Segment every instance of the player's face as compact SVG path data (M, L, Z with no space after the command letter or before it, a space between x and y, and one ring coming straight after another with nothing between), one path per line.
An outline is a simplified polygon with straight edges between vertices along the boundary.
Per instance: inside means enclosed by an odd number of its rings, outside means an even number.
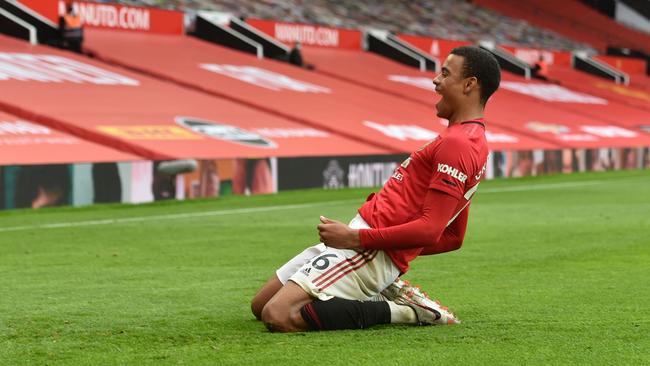
M452 54L450 54L443 64L441 73L437 75L433 81L436 92L442 97L436 105L437 113L437 117L448 119L453 115L463 95L463 84L464 86L463 69L464 57Z

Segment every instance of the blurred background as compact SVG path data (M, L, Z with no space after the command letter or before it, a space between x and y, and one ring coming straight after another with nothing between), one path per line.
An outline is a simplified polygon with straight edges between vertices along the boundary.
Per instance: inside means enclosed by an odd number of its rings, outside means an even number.
M648 169L650 161L650 0L573 1L516 0L430 1L267 0L263 1L208 0L75 1L49 0L0 1L0 209L120 202L133 203L241 194L262 194L291 189L382 186L403 159L443 131L447 122L436 117L434 106L437 100L432 81L450 51L460 45L477 45L495 54L503 70L501 89L489 101L486 114L491 151L487 175L488 179L624 169Z

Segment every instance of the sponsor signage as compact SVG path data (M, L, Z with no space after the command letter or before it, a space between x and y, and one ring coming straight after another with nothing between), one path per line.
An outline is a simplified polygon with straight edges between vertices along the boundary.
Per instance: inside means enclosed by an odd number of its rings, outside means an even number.
M205 136L217 139L231 142L253 147L268 148L277 148L277 145L272 141L255 132L245 130L238 127L218 122L203 120L191 117L176 117L176 122L180 125L192 131Z
M88 141L39 123L23 119L8 113L0 112L0 165L41 164L47 165L76 162L95 162L141 160L139 156L123 152Z
M415 35L399 34L399 38L432 55L443 61L448 56L452 49L462 46L471 45L473 42L442 39L436 39L428 37ZM550 64L569 66L571 62L571 52L554 51L526 48L519 48L510 46L500 45L500 46L514 54L517 57L530 64L533 64L538 61L540 56L544 57L545 61Z
M324 131L319 130L312 128L271 128L266 127L254 129L254 132L266 137L273 138L303 138L307 137L314 138L326 138L330 136L330 134Z
M572 56L571 52L563 51L555 51L530 48L524 48L508 46L502 46L503 48L509 51L518 58L531 65L533 65L539 61L541 56L548 65L570 66Z
M134 6L102 2L80 1L72 1L73 7L80 16L84 27L99 28L180 35L184 33L184 17L183 12L167 10L156 8ZM37 12L57 25L59 19L65 12L67 2L62 0L20 0L19 2Z
M46 54L32 54L22 53L0 52L0 81L5 80L12 80L27 81L47 83L58 83L67 82L79 84L114 85L137 86L139 82L131 78L85 63L81 62L65 57Z
M517 137L504 133L495 133L488 131L485 132L486 140L490 143L498 143L511 144L515 144L519 142L519 140Z
M40 125L21 120L15 120L11 121L0 121L0 146L11 146L34 145L48 144L59 145L79 144L79 140L72 136L66 136L59 134L53 134L51 129L45 126Z
M512 91L546 101L551 102L576 103L585 104L595 104L604 105L608 104L607 100L594 96L574 91L558 85L554 85L537 83L529 83L509 81L502 81L499 87Z
M105 125L101 126L96 126L98 130L108 134L114 136L128 140L192 140L201 139L202 137L178 126L160 125L140 125L118 126L112 126Z
M629 97L642 100L650 103L650 93L645 91L628 86L623 86L619 85L609 82L603 82L599 81L594 83L597 88L606 90L611 91L625 97Z
M383 185L393 174L400 163L408 157L408 155L381 155L361 156L327 157L278 158L278 190L309 188L318 188L335 189L348 187L352 188L371 187L378 187Z
M642 59L631 58L618 56L604 55L597 55L593 57L597 60L607 64L619 70L629 74L645 74L647 61Z
M419 77L403 75L396 75L392 74L388 76L388 80L395 82L409 85L420 88L426 90L435 92L435 86L433 83L433 79L428 77Z
M398 37L403 40L409 43L425 52L427 52L442 61L448 56L452 49L461 46L471 45L472 43L468 41L462 41L439 39L435 39L427 37L403 34L399 34Z
M311 46L351 49L361 50L361 45L362 34L359 30L342 29L313 25L293 23L278 22L266 20L252 19L246 19L247 23L281 42L290 45L297 43L304 45Z
M205 70L230 77L256 86L275 91L290 91L304 93L331 93L331 89L310 83L292 78L286 75L253 66L241 65L219 64L209 64L205 63L198 66Z
M640 133L617 126L607 125L583 125L575 126L573 130L569 126L557 123L550 123L535 121L531 121L525 124L528 129L538 133L544 133L553 135L555 139L566 142L585 141L591 142L606 139L632 139L638 137Z
M418 141L428 141L437 137L438 133L416 125L388 124L383 124L371 121L363 121L363 125L370 128L378 131L382 133L386 136L401 141L413 140Z

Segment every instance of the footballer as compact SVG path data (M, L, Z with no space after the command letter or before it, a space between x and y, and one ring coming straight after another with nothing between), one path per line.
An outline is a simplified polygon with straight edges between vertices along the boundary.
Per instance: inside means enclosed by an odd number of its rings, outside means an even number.
M436 106L437 116L449 120L448 128L437 137L410 155L399 167L378 193L369 196L349 225L321 216L318 228L321 243L306 249L277 270L275 275L261 288L252 301L252 311L271 331L286 332L364 328L387 323L423 325L458 323L458 319L446 308L400 278L408 271L410 262L421 255L431 255L455 250L461 247L467 226L470 203L485 172L488 154L485 132L484 108L489 98L498 88L500 81L500 69L496 59L487 51L471 45L453 49L433 82L440 99Z

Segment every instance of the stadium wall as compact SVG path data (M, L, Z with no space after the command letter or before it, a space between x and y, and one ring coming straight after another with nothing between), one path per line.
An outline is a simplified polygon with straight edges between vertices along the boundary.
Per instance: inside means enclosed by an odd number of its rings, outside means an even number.
M169 199L181 200L235 195L269 194L286 190L316 188L330 189L380 187L391 177L395 168L409 155L403 154L388 155L305 157L245 159L221 159L199 160L195 172L173 175L166 174L157 169L161 162L147 161L108 163L61 164L39 165L13 165L0 167L0 209L35 208L50 206L82 206L101 203L143 203ZM494 151L490 153L486 179L492 179L578 172L650 168L650 148L610 148L512 151Z
M85 27L118 30L180 35L184 33L184 12L149 7L144 7L92 1L70 1L80 16ZM18 0L23 4L34 10L57 25L59 16L65 13L66 0Z

